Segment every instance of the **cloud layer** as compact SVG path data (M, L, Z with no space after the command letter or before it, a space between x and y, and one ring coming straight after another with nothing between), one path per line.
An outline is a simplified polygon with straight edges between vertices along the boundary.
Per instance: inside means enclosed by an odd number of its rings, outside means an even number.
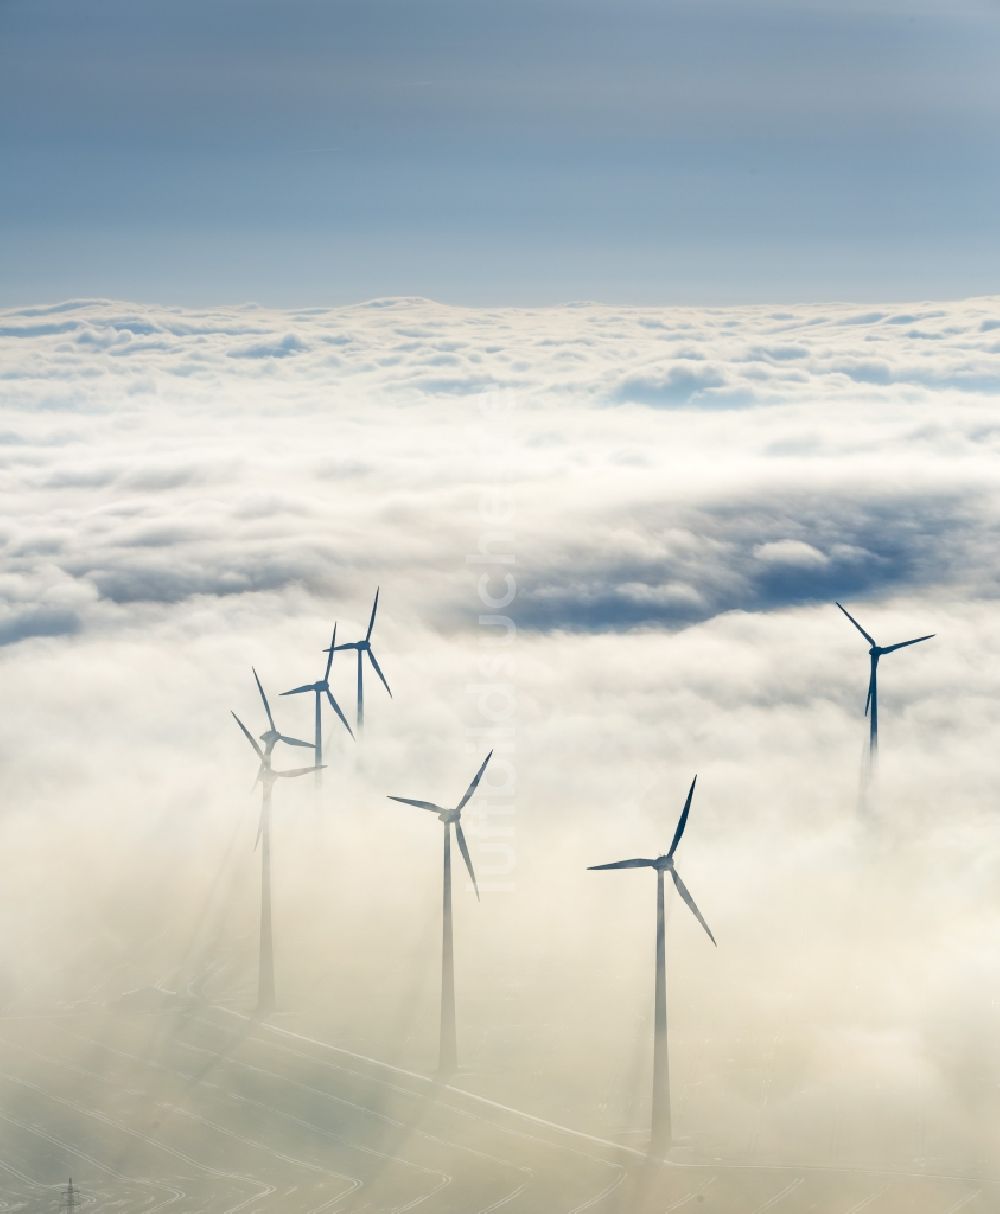
M249 665L257 665L287 731L309 735L309 709L276 693L318 676L334 619L347 639L364 630L376 584L383 589L375 646L394 695L369 682L367 737L355 747L331 725L331 768L319 813L309 788L283 788L276 846L280 978L287 1004L343 1040L422 1068L433 1054L439 842L422 816L386 802L385 793L454 800L491 745L497 758L468 829L489 893L480 907L458 890L462 1042L483 1091L607 1133L643 1122L652 886L631 874L587 874L586 864L664 849L692 772L701 778L682 871L721 943L716 954L680 905L671 909L671 1010L679 1113L698 1144L750 1158L793 1152L863 1160L871 1127L897 1125L909 1151L912 1107L925 1109L952 1164L985 1168L998 1062L985 1008L1000 994L996 957L995 705L999 691L996 387L1000 299L855 308L468 310L396 298L347 308L276 313L252 306L197 312L92 299L0 314L4 541L0 638L7 719L0 742L8 795L0 816L0 841L10 864L0 936L3 1001L16 1011L112 1000L133 987L184 979L235 1005L252 989L256 885L254 764L227 711L259 717ZM842 598L884 644L933 631L934 642L884 659L882 772L868 822L857 819L866 647L831 604ZM353 704L353 665L337 658L333 686L346 709ZM775 1085L762 1097L761 1067L778 1057Z
M195 596L328 589L368 568L422 576L421 606L441 611L475 530L479 486L498 481L518 504L521 623L545 629L684 624L739 607L754 609L972 579L983 594L996 584L993 456L999 432L990 406L997 384L997 301L986 299L960 304L880 309L621 310L590 306L523 312L449 309L419 300L384 300L353 308L278 314L251 307L205 314L94 301L8 311L0 318L8 505L5 639L72 631L107 618L118 628L126 604L171 604Z

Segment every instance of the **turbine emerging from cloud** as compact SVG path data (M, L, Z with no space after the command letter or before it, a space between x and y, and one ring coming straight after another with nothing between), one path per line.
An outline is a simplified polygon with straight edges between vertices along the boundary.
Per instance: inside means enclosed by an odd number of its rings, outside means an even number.
M451 830L453 826L458 845L465 863L478 901L479 892L471 857L461 823L461 814L475 792L492 755L492 750L484 760L458 804L452 808L443 807L431 802L390 795L389 799L429 811L437 815L443 826L442 975L440 1042L439 1066L441 1074L449 1074L457 1068L457 1058L451 881Z
M869 754L874 757L877 751L878 733L877 671L879 659L889 653L930 639L936 634L930 634L888 646L879 646L875 640L846 609L841 603L837 602L838 607L869 644L870 672L865 709L865 715L869 721Z
M321 781L320 771L325 766L322 762L322 700L325 695L331 707L353 739L354 735L345 716L330 689L329 678L336 646L336 625L334 625L330 648L324 651L328 655L323 677L313 683L299 686L280 694L285 695L305 694L310 692L314 693L314 744L317 774L316 779L318 785Z
M633 858L589 867L589 871L599 871L640 868L653 868L657 874L657 923L654 1000L654 1039L651 1132L650 1150L656 1154L669 1149L672 1137L666 1009L665 963L664 876L668 871L680 896L715 945L716 940L698 907L675 867L673 859L686 827L697 780L694 776L668 852L655 858Z
M332 644L330 650L324 651L331 654L335 650L357 650L357 699L356 722L359 732L364 728L363 661L365 654L391 698L391 690L371 647L371 638L377 611L380 587L377 589L365 638L361 640L336 646Z
M256 669L252 668L255 680L268 722L268 729L259 736L259 740L264 743L264 752L266 756L270 756L279 741L292 746L315 749L314 743L309 742L288 736L283 734L277 729L269 702Z
M271 749L263 750L240 718L233 711L232 716L261 762L255 784L260 783L262 790L262 801L255 846L260 845L262 867L258 991L257 1011L263 1015L274 1010L275 1003L275 989L271 905L270 821L272 790L278 779L302 776L314 771L314 766L275 772L271 765Z

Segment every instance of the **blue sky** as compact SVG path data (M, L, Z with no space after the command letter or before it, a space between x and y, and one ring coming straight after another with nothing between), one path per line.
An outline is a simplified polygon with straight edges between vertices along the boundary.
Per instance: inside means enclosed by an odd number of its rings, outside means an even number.
M597 0L363 0L174 0L163 2L0 0L0 105L5 169L0 187L0 302L11 304L76 296L117 296L187 303L253 300L275 305L338 303L388 294L418 294L458 303L555 303L579 298L648 303L915 298L981 294L996 288L1000 107L1000 6L993 0L853 2Z

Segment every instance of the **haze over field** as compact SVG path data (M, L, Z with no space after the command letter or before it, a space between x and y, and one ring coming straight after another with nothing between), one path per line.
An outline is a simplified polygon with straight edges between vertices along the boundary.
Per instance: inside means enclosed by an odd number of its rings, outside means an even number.
M433 823L387 793L453 803L490 747L496 755L465 822L484 897L455 885L460 1088L611 1142L639 1147L647 1123L655 883L648 873L586 873L587 864L664 852L692 774L700 778L679 867L720 943L715 951L691 916L669 907L667 965L677 1159L703 1165L704 1209L737 1214L789 1188L780 1208L899 1210L993 1209L1000 1072L997 760L1000 297L853 307L463 309L407 298L332 309L187 309L92 299L0 311L3 689L0 940L0 1100L18 1145L0 1149L12 1193L82 1175L83 1190L123 1196L137 1176L185 1191L174 1209L297 1209L299 1186L304 1208L365 1209L487 1210L518 1187L503 1169L530 1166L499 1130L455 1148L444 1109L394 1109L393 1150L423 1152L429 1125L446 1143L413 1164L463 1178L432 1196L437 1180L376 1176L318 1149L316 1125L367 1145L369 1109L385 1098L371 1071L334 1114L315 1093L285 1105L290 1083L326 1084L319 1046L293 1058L270 1039L264 1082L232 1011L250 1012L255 991L258 886L256 766L228 711L264 730L250 667L258 669L282 730L310 737L310 704L277 693L320 676L334 620L344 641L362 635L378 585L377 653L394 695L366 681L366 734L357 744L328 725L329 768L319 801L308 778L274 790L274 905L279 1027L424 1075L436 1062L441 844ZM868 654L832 601L839 598L883 644L933 631L933 641L886 658L879 671L881 766L872 804L858 809ZM560 1207L527 1186L507 1210L640 1209L626 1182L588 1207L609 1182L591 1159ZM228 1127L208 1153L226 1182L154 1145L201 1159L187 1116ZM352 718L354 661L338 654L331 683ZM563 1199L573 1163L529 1162ZM733 1181L736 1163L791 1169ZM282 1163L260 1154L281 1123ZM143 1146L120 1129L141 1112Z

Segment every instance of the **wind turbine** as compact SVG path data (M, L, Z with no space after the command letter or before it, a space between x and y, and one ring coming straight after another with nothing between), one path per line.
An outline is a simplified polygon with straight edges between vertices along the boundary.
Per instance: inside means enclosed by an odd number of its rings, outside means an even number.
M253 673L268 722L269 729L259 736L259 740L265 744L264 752L267 757L271 755L276 745L280 741L292 746L315 749L314 744L285 735L277 730L270 706L256 669L252 668Z
M322 722L321 711L323 694L327 697L330 705L353 739L353 732L329 687L329 677L336 645L336 625L334 625L331 645L327 651L328 657L323 677L314 683L303 685L282 693L283 696L313 692L315 697L315 740L314 744L317 776L316 781L318 785L321 781L320 770L325 766L322 762Z
M392 693L387 681L375 657L370 643L378 605L380 588L377 588L369 623L364 639L331 647L330 653L335 648L339 650L357 650L357 711L356 722L359 732L364 728L364 722L363 657L367 655L376 673L391 697Z
M260 783L262 790L262 804L255 846L261 845L262 872L259 957L258 1012L265 1013L272 1011L275 1005L275 992L271 911L270 846L270 818L272 789L278 779L301 776L313 771L313 766L277 772L271 766L271 749L262 750L253 736L235 712L231 714L258 757L260 764L255 784Z
M883 655L930 639L936 634L930 634L888 646L879 646L874 639L847 610L841 603L837 602L838 607L870 645L870 675L864 715L869 718L869 754L874 757L877 751L878 737L877 671L879 660Z
M716 940L674 865L674 856L686 827L697 780L694 776L668 852L656 858L634 858L589 867L590 871L642 868L653 868L657 875L657 924L654 1001L654 1040L651 1131L651 1152L662 1152L669 1148L672 1139L666 1011L664 897L664 874L668 872L679 894L715 945Z
M451 889L451 829L454 824L456 840L469 873L478 901L479 891L468 847L461 823L461 814L477 788L493 752L491 751L484 760L458 804L453 808L446 808L430 802L389 795L392 800L427 810L437 815L443 826L442 977L439 1071L447 1076L457 1068L453 934Z

